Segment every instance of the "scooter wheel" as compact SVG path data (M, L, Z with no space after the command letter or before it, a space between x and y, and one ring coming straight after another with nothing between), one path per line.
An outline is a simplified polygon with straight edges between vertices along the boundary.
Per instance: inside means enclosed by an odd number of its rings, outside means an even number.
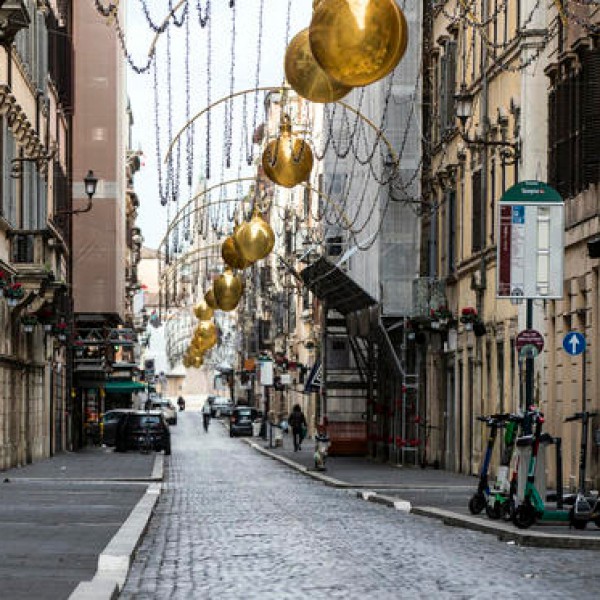
M491 519L496 520L500 519L502 515L502 508L497 500L492 506L488 502L485 508L487 516Z
M595 523L596 527L600 528L600 517L596 519L595 518L594 523Z
M514 503L512 500L508 500L503 504L501 508L502 512L502 519L507 522L513 520L513 514L515 509L514 507Z
M486 499L484 495L479 493L475 493L469 501L468 507L471 514L475 515L479 514L483 511L486 506Z
M570 525L575 529L580 531L585 529L587 525L587 520L577 519L575 518L574 511L572 508L569 513L569 515Z
M513 518L513 522L518 528L523 529L529 528L531 526L535 523L536 519L535 509L530 505L526 504L522 504L514 511Z

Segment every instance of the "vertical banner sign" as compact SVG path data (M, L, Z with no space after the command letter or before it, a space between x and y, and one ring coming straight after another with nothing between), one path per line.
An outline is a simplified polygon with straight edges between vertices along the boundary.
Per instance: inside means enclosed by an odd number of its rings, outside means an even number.
M500 200L498 220L499 241L497 248L497 298L514 298L544 299L563 298L564 243L564 203L558 192L543 182L535 181L524 181L508 189Z
M260 370L259 371L259 379L260 385L265 386L272 386L274 381L273 362L270 360L260 360L259 363Z

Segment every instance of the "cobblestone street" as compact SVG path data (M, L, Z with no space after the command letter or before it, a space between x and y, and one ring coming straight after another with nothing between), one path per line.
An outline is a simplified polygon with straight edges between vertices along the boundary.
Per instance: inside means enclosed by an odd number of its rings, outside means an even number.
M437 522L358 500L353 490L337 490L323 486L259 454L239 440L230 439L220 423L214 420L207 435L202 431L199 413L180 413L179 425L172 429L173 454L167 464L163 493L120 597L124 599L203 598L412 598L488 598L497 594L512 598L596 598L599 587L598 553L589 551L528 548L498 542L495 537L444 526Z

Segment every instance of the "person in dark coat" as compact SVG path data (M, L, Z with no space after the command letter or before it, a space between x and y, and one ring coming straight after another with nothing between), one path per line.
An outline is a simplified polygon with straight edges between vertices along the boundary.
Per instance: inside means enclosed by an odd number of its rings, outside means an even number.
M127 452L127 436L129 428L128 427L128 414L123 414L120 419L117 425L115 433L115 448L116 452Z
M288 424L292 429L294 444L294 451L301 451L301 444L304 437L307 425L306 417L302 411L300 405L296 403L288 419Z

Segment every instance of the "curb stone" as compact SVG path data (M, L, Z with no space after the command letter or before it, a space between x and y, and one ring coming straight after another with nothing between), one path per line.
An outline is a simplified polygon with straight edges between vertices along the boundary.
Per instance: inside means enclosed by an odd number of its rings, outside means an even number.
M367 490L360 490L355 493L357 498L392 508L402 512L440 520L446 525L464 528L483 533L495 535L501 542L513 542L525 546L565 549L575 549L600 550L600 537L586 537L535 531L527 532L515 529L510 525L502 523L488 522L472 517L433 507L420 507L412 506L410 502L397 497L392 497ZM329 486L337 488L355 489L360 486L341 481L313 471L287 458L278 455L261 446L253 440L242 438L244 442L257 451Z
M145 493L135 506L129 516L98 557L98 568L92 580L80 582L68 599L71 600L113 600L117 598L119 592L126 580L132 560L146 530L162 489L162 484L154 479L162 480L164 473L164 456L157 453L152 473L153 482L149 483Z

